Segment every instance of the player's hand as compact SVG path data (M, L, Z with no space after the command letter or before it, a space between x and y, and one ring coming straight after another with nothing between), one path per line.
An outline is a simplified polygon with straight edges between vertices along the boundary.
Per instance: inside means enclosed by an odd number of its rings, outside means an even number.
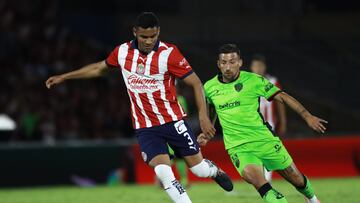
M200 123L200 127L202 132L206 138L210 140L213 136L214 137L216 130L212 124L209 118L207 117L209 116L201 116L199 119Z
M58 76L53 76L47 79L46 83L46 87L49 89L54 85L61 83L66 79L61 75L56 75Z
M206 136L202 133L197 137L197 142L198 142L200 146L205 146L210 140L204 137Z
M326 129L327 128L323 125L327 123L329 123L325 120L312 115L308 116L310 117L307 117L306 121L309 127L314 130L320 133L324 133Z

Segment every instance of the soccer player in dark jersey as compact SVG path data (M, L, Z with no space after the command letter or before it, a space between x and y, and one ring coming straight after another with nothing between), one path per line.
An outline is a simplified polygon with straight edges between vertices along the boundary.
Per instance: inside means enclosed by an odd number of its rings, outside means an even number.
M182 185L175 179L170 163L168 145L173 149L177 156L183 157L191 171L198 177L212 178L224 189L230 192L233 188L233 184L228 176L212 162L203 158L194 134L184 118L186 114L178 102L175 89L175 79L179 78L193 88L199 113L199 120L201 129L207 137L212 137L215 133L215 129L207 116L206 104L204 96L202 83L187 61L176 46L159 40L160 28L158 19L154 13L144 12L139 15L133 29L134 39L117 46L105 60L85 66L77 70L51 77L46 82L46 86L49 88L66 80L99 77L112 67L120 70L126 86L131 105L131 114L136 136L140 145L144 161L153 168L167 193L174 202L181 203L187 203L191 201Z

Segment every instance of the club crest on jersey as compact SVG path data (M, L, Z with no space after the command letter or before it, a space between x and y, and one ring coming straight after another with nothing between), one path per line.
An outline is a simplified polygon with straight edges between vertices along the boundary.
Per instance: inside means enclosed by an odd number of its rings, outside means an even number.
M141 63L139 64L138 65L136 71L137 74L144 74L145 72L145 68L143 64Z
M239 84L235 84L234 87L237 92L240 92L242 90L243 86L243 84L241 83L237 83Z

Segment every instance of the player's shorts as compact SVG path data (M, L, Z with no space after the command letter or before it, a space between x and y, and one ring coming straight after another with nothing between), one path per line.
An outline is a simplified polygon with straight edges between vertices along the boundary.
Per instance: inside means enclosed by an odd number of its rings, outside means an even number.
M169 154L169 150L168 145L173 149L176 156L181 157L193 155L199 153L199 146L195 136L189 125L183 120L171 122L158 126L147 128L143 128L135 130L136 135L142 152L142 156L145 162L148 163L156 156L160 154Z
M281 170L285 169L290 166L293 161L291 157L286 149L280 140L267 140L261 141L247 143L228 149L228 153L234 165L242 177L243 175L243 171L246 166L250 164L258 165L263 166L269 171L277 170Z

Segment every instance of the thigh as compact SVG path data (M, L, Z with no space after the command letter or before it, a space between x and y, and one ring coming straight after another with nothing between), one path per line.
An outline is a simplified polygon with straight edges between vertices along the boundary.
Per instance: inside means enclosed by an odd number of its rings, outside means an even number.
M140 129L136 130L135 133L138 140L139 146L140 144L141 154L144 160L148 165L151 160L158 155L164 155L168 157L169 157L168 145L167 144L166 139L165 139L161 136L162 132L161 125L160 127L156 127Z
M243 177L244 175L244 170L246 166L251 165L255 165L260 167L261 169L263 166L263 164L260 158L258 158L255 154L250 151L245 151L241 149L242 147L243 146L239 146L228 150L229 155L233 164L237 170L239 174Z
M165 137L170 147L173 149L176 156L181 158L196 155L199 153L199 146L197 142L196 138L193 132L187 122L183 120L179 120L181 121L174 122L167 125L167 132L169 133L164 134Z
M261 159L265 167L270 171L277 170L281 170L285 169L289 167L293 161L291 157L285 147L282 143L281 141L273 141L262 144L262 146L258 148L260 149L258 155Z

